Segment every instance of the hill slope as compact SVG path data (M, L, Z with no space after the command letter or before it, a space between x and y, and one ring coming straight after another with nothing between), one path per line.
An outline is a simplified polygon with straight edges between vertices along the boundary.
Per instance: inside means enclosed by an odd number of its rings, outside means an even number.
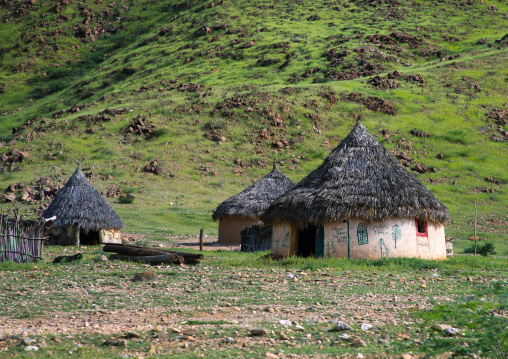
M127 225L126 232L141 232L159 236L196 233L200 228L213 235L217 227L211 220L211 212L220 202L269 172L273 158L292 180L298 181L319 164L361 117L362 123L449 207L454 222L446 232L456 239L472 236L473 200L479 205L479 236L502 240L508 231L506 145L508 36L502 32L508 25L508 6L500 1L463 1L441 2L389 0L368 1L292 2L268 1L59 1L2 2L0 9L0 157L0 184L7 202L1 208L17 207L24 213L40 212L72 172L78 159L98 189L111 195L133 194L133 204L119 203L118 197L109 197Z

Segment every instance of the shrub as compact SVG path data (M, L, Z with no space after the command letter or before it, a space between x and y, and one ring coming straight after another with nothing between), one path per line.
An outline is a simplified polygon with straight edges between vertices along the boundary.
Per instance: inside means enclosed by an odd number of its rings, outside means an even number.
M133 195L129 194L125 195L123 195L119 197L119 202L123 204L132 204L135 198Z
M485 257L489 255L493 255L497 253L495 252L494 248L494 244L491 242L486 242L488 243L476 245L478 246L477 247L476 253L481 255ZM474 250L475 248L474 244L464 249L464 253L470 254L474 254Z

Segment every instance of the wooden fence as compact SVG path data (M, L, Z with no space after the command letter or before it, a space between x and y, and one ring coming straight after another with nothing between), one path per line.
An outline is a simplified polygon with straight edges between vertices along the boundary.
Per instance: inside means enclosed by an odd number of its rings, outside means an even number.
M6 214L0 213L0 261L8 260L16 263L29 262L34 262L42 257L44 241L44 220L24 220L15 213L11 218Z

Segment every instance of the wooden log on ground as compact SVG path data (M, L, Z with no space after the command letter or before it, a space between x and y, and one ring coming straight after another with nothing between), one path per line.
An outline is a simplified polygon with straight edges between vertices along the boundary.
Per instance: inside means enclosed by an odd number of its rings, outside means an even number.
M52 263L55 264L63 262L70 262L82 260L83 256L81 253L77 253L77 254L70 256L59 256L54 259Z
M174 253L183 256L187 259L194 259L199 260L204 258L203 254L199 254L162 249L156 248L152 248L139 246L118 244L106 244L103 249L103 251L117 253L125 255L134 256L152 256L165 255Z
M172 263L176 264L185 263L185 258L174 253L172 254L161 255L149 256L132 256L120 254L114 254L110 255L109 260L119 260L139 262L144 263L156 265L157 264L165 264Z

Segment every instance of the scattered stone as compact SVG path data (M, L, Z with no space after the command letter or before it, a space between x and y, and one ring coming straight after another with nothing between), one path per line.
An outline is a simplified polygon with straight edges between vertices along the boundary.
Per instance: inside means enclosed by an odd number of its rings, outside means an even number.
M395 326L393 325L397 325L397 323L395 319L391 318L387 319L385 323L388 325Z
M3 197L4 202L15 202L16 200L16 196L14 194L10 193L11 194L4 194Z
M32 344L35 340L29 337L26 337L21 340L21 345L30 346L28 345Z
M360 325L360 327L362 331L366 331L374 327L371 324L363 323Z
M107 256L103 255L101 255L95 259L95 262L107 262L109 260Z
M388 344L389 344L390 336L391 335L386 334L382 336L378 341L379 343Z
M410 354L404 353L405 354L401 354L400 359L411 359L414 357Z
M364 105L369 109L373 111L377 111L385 113L392 115L396 115L397 110L395 106L389 102L375 96L370 96L366 98L360 93L351 92L351 93L345 96L344 95L344 99L348 101L360 103Z
M342 321L338 321L335 326L335 327L330 330L331 331L345 331L352 330L352 327L347 324L346 323Z
M459 333L459 329L451 327L452 328L448 328L444 329L444 333L445 333L449 336L455 336Z
M418 164L411 168L411 169L416 172L421 174L437 172L436 168L432 167L427 168L425 164Z
M379 76L374 76L373 78L369 80L369 83L373 86L380 90L386 90L390 89L399 88L400 86L399 82L396 80L387 78L383 79Z
M276 359L280 357L279 356L275 354L268 352L266 352L264 356L266 358L272 359Z
M452 326L445 324L434 324L433 326L432 324L432 329L440 331L445 331L447 329L453 328Z
M267 330L265 328L261 327L257 328L255 328L250 330L251 335L258 336L266 335L267 334Z
M38 351L39 349L39 347L37 346L33 346L29 345L31 346L27 346L23 349L26 351Z
M293 323L289 320L279 320L279 324L283 325L285 327L291 326L292 324Z
M485 177L484 180L491 183L498 185L501 185L502 183L502 181L491 177Z
M355 338L354 338L351 345L354 347L361 347L366 346L366 344L361 338L357 337Z
M295 330L300 331L304 331L305 329L304 327L300 325L296 325L295 328Z
M145 166L145 172L147 172L152 173L157 175L161 175L165 173L164 169L162 168L157 159L155 159Z
M4 152L0 158L0 160L4 163L11 163L9 164L19 163L29 157L28 153L19 150L15 148L14 149Z
M145 271L147 272L142 272L135 275L132 280L133 282L148 281L153 281L157 279L157 275L152 271Z
M157 334L157 338L160 340L168 340L169 336L167 332L165 331L161 331Z
M338 336L338 340L347 341L352 341L352 338L347 334L342 334Z

